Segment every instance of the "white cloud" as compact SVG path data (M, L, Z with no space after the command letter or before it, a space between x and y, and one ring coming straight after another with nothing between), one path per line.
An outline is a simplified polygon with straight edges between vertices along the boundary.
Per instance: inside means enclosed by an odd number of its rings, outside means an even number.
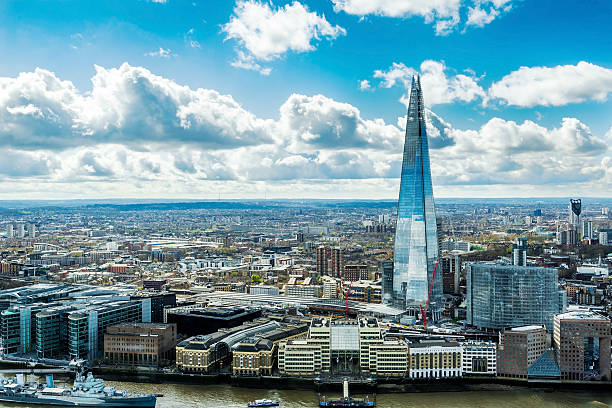
M369 81L370 80L360 80L359 83L359 88L361 91L365 91L371 89L371 85Z
M269 3L256 0L239 0L234 9L234 14L222 28L226 35L226 39L236 39L243 55L239 54L238 61L250 60L271 61L280 57L290 51L301 53L314 50L313 40L318 41L324 38L331 40L346 34L345 29L339 26L334 26L327 21L324 16L309 11L307 7L296 1L283 7L276 8Z
M466 26L472 25L481 27L493 21L503 11L508 11L511 7L510 0L434 0L430 1L416 0L331 0L334 5L334 10L338 12L343 11L349 14L361 16L372 15L406 18L414 16L423 17L426 23L434 23L436 35L447 35L461 24L461 9L468 6L468 19L465 23Z
M259 191L286 197L396 196L401 163L405 117L401 117L396 125L377 119L364 118L355 106L320 95L291 95L280 108L278 120L257 117L242 107L231 96L205 89L192 89L156 75L143 68L125 64L115 69L96 68L91 92L81 92L71 82L61 80L51 72L40 69L11 78L0 78L0 158L1 191L24 196L56 197L59 190L64 194L103 196L197 196L203 199L209 191L233 192L234 198L249 197ZM474 190L499 189L499 185L527 186L525 191L535 191L533 185L541 186L540 191L557 191L559 183L576 191L612 191L610 144L612 129L603 137L595 136L587 125L575 118L566 118L555 128L546 128L532 121L516 122L495 117L477 129L458 129L429 110L427 120L432 169L437 195L442 196L460 186L470 195Z
M264 67L259 64L253 56L244 52L240 50L237 50L237 58L230 63L233 67L244 69L256 71L265 76L269 75L272 70L270 67Z
M425 98L425 103L429 106L450 103L457 101L470 102L486 96L485 92L478 84L478 78L473 75L456 74L447 76L448 67L442 62L430 60L425 60L420 67L421 82ZM418 72L402 63L394 63L387 71L377 70L373 73L374 78L378 78L382 79L380 86L387 88L399 85L409 91L412 77ZM405 94L400 101L407 105L407 97Z
M602 102L607 100L608 94L612 92L612 70L587 62L582 61L575 65L560 65L553 67L522 67L505 76L499 81L492 84L488 92L490 98L498 99L506 104L524 107L543 106L559 106L591 100Z
M171 49L165 49L161 47L160 47L158 51L154 51L143 54L146 56L164 58L169 58L175 54L172 54Z

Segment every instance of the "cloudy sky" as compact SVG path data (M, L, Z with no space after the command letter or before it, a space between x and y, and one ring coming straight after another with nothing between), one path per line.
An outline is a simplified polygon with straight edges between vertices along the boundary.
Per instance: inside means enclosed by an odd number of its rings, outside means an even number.
M58 0L0 1L0 199L87 198L397 198L406 107L411 75L420 73L429 115L428 124L435 195L439 197L612 197L612 3L608 0L270 0Z

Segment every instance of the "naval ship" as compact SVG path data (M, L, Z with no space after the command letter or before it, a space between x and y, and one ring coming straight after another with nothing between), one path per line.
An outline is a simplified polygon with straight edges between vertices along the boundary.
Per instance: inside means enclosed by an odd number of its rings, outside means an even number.
M156 404L157 396L150 394L131 394L126 391L118 390L114 387L105 386L103 380L94 378L90 371L86 376L78 372L71 388L55 386L51 375L47 376L45 385L31 381L27 383L24 379L24 374L18 374L13 378L0 377L0 401L6 403L23 404L43 406L53 406L70 407L74 406L85 407L144 407L153 408Z

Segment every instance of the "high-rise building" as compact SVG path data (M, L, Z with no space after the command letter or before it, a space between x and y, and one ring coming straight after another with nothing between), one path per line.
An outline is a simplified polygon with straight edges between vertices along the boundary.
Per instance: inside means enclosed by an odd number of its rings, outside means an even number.
M12 238L14 235L14 227L12 223L9 223L7 226L7 236L8 238Z
M335 277L339 277L343 276L344 268L344 250L339 247L331 248L331 269L330 274Z
M35 224L29 224L28 227L28 237L32 239L36 237L36 228Z
M553 340L558 356L562 379L575 380L602 380L609 381L611 374L610 366L611 358L611 336L611 326L610 319L593 312L569 312L554 316L554 331Z
M383 302L388 303L392 302L393 284L393 261L381 261L380 265L382 280Z
M518 266L526 266L527 264L526 260L527 252L527 244L526 237L521 237L516 239L518 240L513 245L513 265Z
M582 225L582 239L590 240L594 238L593 231L593 225L592 220L583 220Z
M24 238L25 236L25 229L24 224L20 223L21 224L17 224L17 226L16 237L20 238Z
M316 247L316 271L321 275L328 275L328 258L329 248L323 245Z
M578 232L580 227L580 217L582 209L581 199L570 199L569 210L569 222L573 230Z
M560 290L558 282L558 271L554 268L528 267L487 263L467 264L466 270L467 284L466 293L467 311L467 324L480 328L500 330L509 327L532 325L546 325L547 331L552 331L554 315L565 311L566 297L565 291Z
M527 378L529 366L533 364L546 350L546 330L544 326L540 325L532 325L530 326L518 327L506 330L500 336L497 359L497 373L499 376L510 377Z
M430 302L433 310L442 297L442 273L436 274L434 280L434 268L439 252L436 220L426 128L425 109L419 77L413 78L408 109L398 206L394 253L393 294L392 298L394 303L407 309L416 310L420 305L424 305L428 302L430 284L432 288Z

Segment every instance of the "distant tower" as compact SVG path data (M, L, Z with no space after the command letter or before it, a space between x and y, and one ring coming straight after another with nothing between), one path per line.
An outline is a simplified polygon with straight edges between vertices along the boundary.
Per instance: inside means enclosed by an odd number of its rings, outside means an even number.
M569 212L569 221L572 226L576 229L577 229L580 223L580 215L582 211L581 200L582 199L570 199Z
M398 206L397 223L394 248L393 299L395 304L416 312L420 305L424 308L429 299L431 306L436 305L442 298L442 273L436 273L434 281L434 267L439 253L435 210L429 158L428 140L426 130L425 109L420 81L419 77L413 78L408 109ZM432 289L430 300L429 295L430 284Z
M331 249L331 270L330 275L336 277L342 277L344 274L344 250L339 247L335 247Z
M36 237L36 228L35 224L29 224L28 227L28 237L32 239Z
M21 224L17 224L17 234L16 234L18 238L24 238L25 236L25 228L24 224L20 223Z
M590 240L594 238L593 231L593 225L592 220L583 220L582 225L582 238L585 239Z
M322 276L324 275L328 275L328 253L329 249L326 246L322 245L316 248L316 269L317 273Z
M7 237L10 238L14 237L14 227L13 223L9 223L7 226Z
M518 240L513 245L513 265L518 266L526 266L527 264L526 260L527 252L527 244L526 237L521 237L516 239Z

